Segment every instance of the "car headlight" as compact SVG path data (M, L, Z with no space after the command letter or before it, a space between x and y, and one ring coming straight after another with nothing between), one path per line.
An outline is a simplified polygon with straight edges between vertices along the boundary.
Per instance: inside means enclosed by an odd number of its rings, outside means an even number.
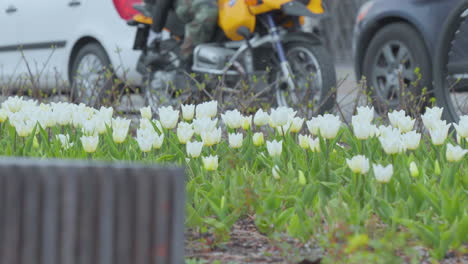
M374 1L369 1L364 4L363 4L359 10L356 20L356 23L360 23L367 15L370 10L375 3Z

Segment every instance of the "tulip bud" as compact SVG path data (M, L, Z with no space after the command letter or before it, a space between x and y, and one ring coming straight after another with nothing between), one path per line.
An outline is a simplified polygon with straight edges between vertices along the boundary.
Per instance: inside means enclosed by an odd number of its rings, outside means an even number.
M415 177L419 177L419 170L415 162L411 162L410 165L409 169L410 169L411 176L417 178Z
M225 196L223 195L220 202L220 209L224 209L225 205Z
M250 129L252 122L252 116L250 115L248 116L243 116L242 119L242 128L247 131L248 130Z
M37 149L38 147L39 149L39 145L38 140L36 136L34 136L33 141L33 148Z
M301 171L299 171L299 184L303 186L305 186L307 183L304 173Z
M264 137L263 133L259 132L258 132L253 135L253 144L256 146L260 146L264 144Z
M279 178L280 180L279 168L276 164L272 169L272 172L273 178L278 180Z
M441 170L440 165L438 160L436 160L435 163L434 167L434 171L435 175L439 176L440 174L441 176Z

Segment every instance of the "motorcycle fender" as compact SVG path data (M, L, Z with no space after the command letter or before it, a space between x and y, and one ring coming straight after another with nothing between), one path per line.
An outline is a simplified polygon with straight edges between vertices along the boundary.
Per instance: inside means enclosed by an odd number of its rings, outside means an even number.
M297 42L305 42L309 43L313 45L319 45L323 44L321 40L316 34L305 32L296 32L292 33L288 33L282 37L282 42L288 44L286 43Z

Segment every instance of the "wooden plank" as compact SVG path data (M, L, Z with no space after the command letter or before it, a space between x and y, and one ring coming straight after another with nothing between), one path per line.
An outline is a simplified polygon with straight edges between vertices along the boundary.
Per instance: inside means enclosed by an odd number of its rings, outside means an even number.
M13 167L9 167L2 169L2 173L5 173L6 178L5 185L5 191L6 195L5 204L5 211L2 213L4 218L4 236L3 251L1 255L1 263L18 263L19 261L20 238L21 218L21 212L20 207L22 198L20 184L21 179L15 175L16 169Z
M76 264L78 256L77 252L78 248L78 241L79 237L78 234L79 196L78 198L79 190L79 183L78 178L82 169L72 169L63 174L62 179L63 183L62 187L63 189L61 198L62 200L62 215L61 213L62 223L61 242L62 247L60 259L62 264Z
M58 175L51 171L46 172L47 168L39 168L39 173L44 183L44 188L42 206L42 239L41 244L42 252L42 263L53 264L57 264L58 252L58 232L57 228L59 224L59 201L58 203L59 195L59 182Z
M115 207L114 203L115 195L115 181L114 177L109 177L108 172L110 168L99 168L96 172L99 184L99 207L98 212L99 216L98 221L99 226L98 231L99 238L97 263L102 264L114 264L114 247L115 231L114 227L115 223Z
M88 169L83 170L83 174L80 174L78 179L80 187L79 196L80 203L79 212L79 242L78 254L79 264L85 264L94 263L96 248L96 203L97 195L96 191L97 187L97 181L94 174L93 176Z
M153 233L153 247L155 259L154 259L153 263L169 263L169 229L167 228L170 224L168 215L170 212L170 205L169 200L170 194L170 190L168 187L170 182L165 172L162 172L153 179L154 198L153 212L154 216Z
M136 220L135 257L135 263L142 264L146 264L150 263L150 240L151 220L152 195L151 174L144 173L141 175L132 175L136 183Z
M184 235L185 227L185 181L184 171L182 169L176 170L168 171L168 175L171 182L170 198L171 206L170 216L171 218L170 222L171 232L169 243L171 247L170 250L170 258L169 263L185 263L184 255L185 241Z
M133 242L133 237L132 235L134 214L133 190L134 186L129 175L129 171L125 170L120 170L114 177L117 181L117 214L116 221L117 219L116 232L116 257L115 259L117 264L123 264L132 263Z
M41 219L41 200L42 178L32 174L27 171L27 168L17 173L17 177L24 178L25 185L23 213L23 219L22 217L23 225L22 242L21 256L22 260L21 263L26 264L35 263L39 258L40 240L40 226L42 222Z

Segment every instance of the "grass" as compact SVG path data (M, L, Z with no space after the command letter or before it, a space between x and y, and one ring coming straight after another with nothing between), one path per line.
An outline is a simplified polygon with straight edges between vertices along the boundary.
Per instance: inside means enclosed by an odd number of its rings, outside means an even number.
M397 263L417 261L419 257L414 249L418 245L429 249L433 260L442 260L449 251L464 255L468 241L468 159L452 162L447 159L448 144L466 146L466 139L462 138L456 143L454 131L439 145L434 145L428 133L423 133L420 145L415 150L404 150L394 154L386 154L378 137L383 137L383 127L364 140L357 139L352 128L342 124L335 136L326 131L331 125L330 116L311 120L309 127L304 123L298 133L291 132L288 126L292 119L291 110L286 110L287 120L283 131L270 125L257 126L254 122L243 128L229 128L219 119L216 126L222 128L222 137L211 146L204 146L199 158L188 157L185 144L179 142L176 128L163 127L168 116L147 120L141 118L136 139L133 128L122 143L116 143L113 136L115 119L111 108L96 109L68 104L39 105L34 102L11 97L2 106L0 115L5 114L0 129L0 156L22 156L44 158L87 159L177 164L186 168L187 177L186 228L195 232L214 234L214 247L230 240L230 231L239 218L252 217L259 232L268 236L274 241L285 234L303 243L312 241L321 245L326 251L324 263ZM392 177L388 183L378 182L372 164L393 165ZM362 173L354 173L346 161L358 155L368 158L370 168ZM253 134L263 133L265 142L279 141L282 148L279 155L271 156L266 144L254 144ZM85 152L81 138L86 134L99 139L96 151ZM299 135L306 135L318 141L316 151L299 146ZM165 134L161 147L151 142L150 151L142 152L144 140L154 140L151 135ZM228 133L241 132L243 139L240 148L229 147ZM208 170L202 159L209 156L217 156L219 164ZM21 132L21 125L32 123L30 131ZM180 112L165 109L179 121ZM68 143L57 138L58 134L69 135ZM195 134L190 141L202 141L201 135ZM212 118L220 118L219 114L204 113ZM371 124L382 125L384 120L374 120ZM411 162L417 165L417 170L410 171ZM311 127L315 124L320 128L316 131Z

